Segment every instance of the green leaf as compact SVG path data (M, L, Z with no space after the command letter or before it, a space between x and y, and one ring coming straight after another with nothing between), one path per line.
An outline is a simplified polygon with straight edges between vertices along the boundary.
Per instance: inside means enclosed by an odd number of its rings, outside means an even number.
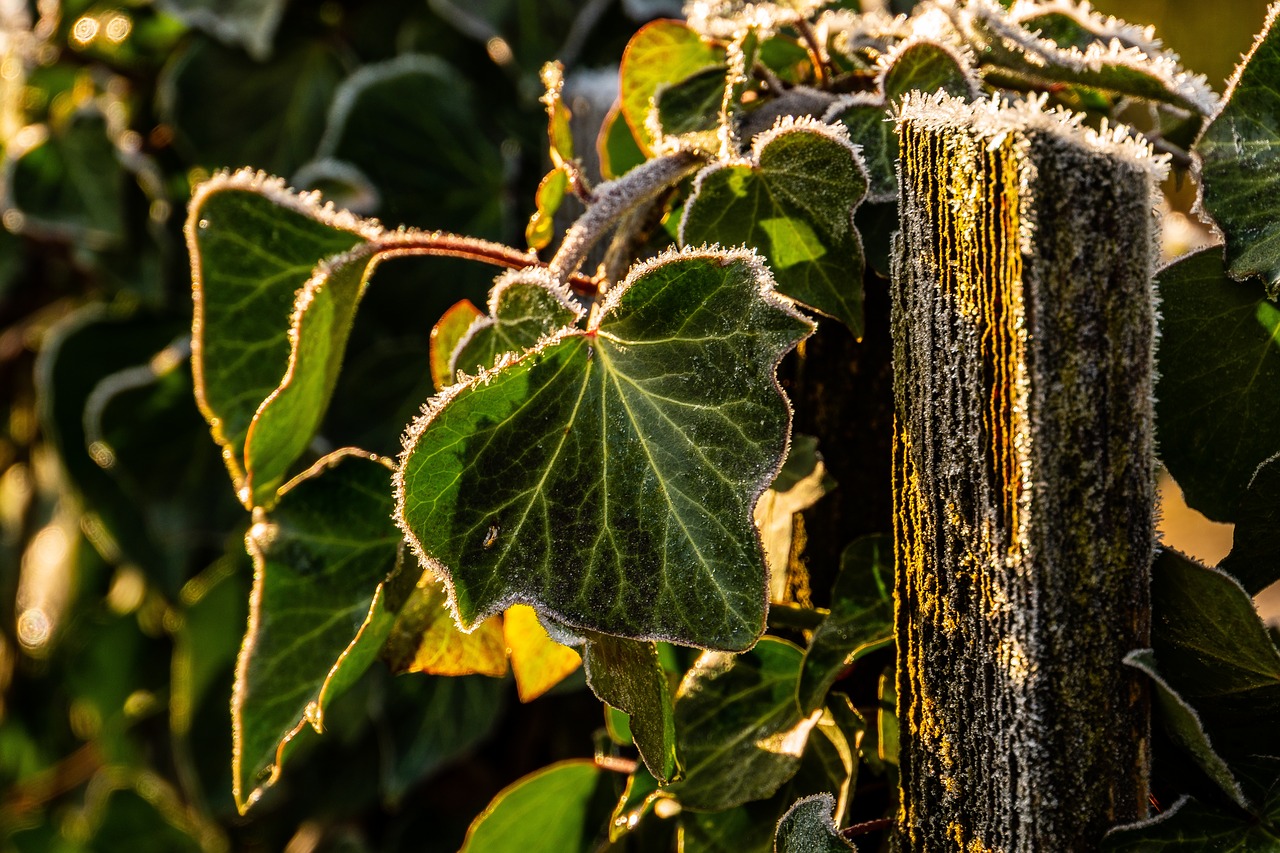
M248 632L239 658L233 704L233 790L239 811L245 812L278 777L291 740L309 723L321 732L325 708L371 665L394 623L395 596L385 583L400 565L401 541L390 519L389 463L361 452L348 450L331 454L284 488L281 501L270 514L258 509L246 542L255 566Z
M191 257L195 306L192 349L197 401L222 449L236 488L246 505L256 505L255 494L269 498L275 486L259 477L251 489L247 481L251 466L244 450L250 427L264 401L275 392L290 367L291 342L284 333L293 323L296 296L313 280L313 271L322 261L348 253L373 236L364 223L306 204L284 190L283 184L245 171L218 177L196 189L187 223L187 239ZM322 299L324 318L333 329L335 307L331 295ZM306 446L312 434L295 428L293 441ZM340 266L339 287L352 285L350 270ZM291 459L272 458L277 478ZM320 413L311 411L312 429Z
M1189 797L1183 797L1165 812L1149 821L1134 826L1120 827L1108 833L1101 846L1104 853L1241 853L1258 853L1280 849L1280 797L1272 797L1262 821L1255 817L1224 813L1208 807Z
M381 781L383 795L392 804L398 804L417 782L426 778L452 760L468 752L488 736L497 725L503 706L501 699L506 686L502 681L480 676L440 677L407 676L392 679L388 687L388 736L393 743L382 764Z
M844 670L859 658L893 642L893 547L891 538L882 534L861 538L849 545L842 554L840 570L832 590L831 612L815 631L806 652L798 688L798 701L803 712L810 712L823 704L827 692Z
M588 685L597 697L612 707L630 715L630 733L642 759L652 775L664 785L681 777L681 766L678 754L671 691L654 643L641 642L587 631L583 652L583 664Z
M436 57L406 53L387 61L362 67L343 82L334 97L325 130L315 155L319 158L334 158L352 164L374 184L380 197L379 216L388 223L405 223L433 229L445 228L476 236L503 233L504 166L499 147L482 132L485 115L477 109L478 97L469 79Z
M1188 504L1216 521L1234 521L1239 511L1241 499L1258 465L1280 450L1280 419L1274 418L1274 402L1280 394L1280 308L1269 302L1252 285L1235 283L1225 275L1220 248L1211 248L1185 257L1164 268L1156 278L1161 302L1161 341L1158 353L1159 380L1156 392L1157 429L1162 460L1182 489Z
M1218 566L1234 576L1250 594L1255 595L1280 578L1280 455L1260 465L1254 474L1237 513L1232 550Z
M460 853L567 853L592 850L604 823L593 820L597 816L594 805L604 772L590 760L575 759L557 763L522 778L500 792L471 825Z
M630 128L623 117L619 106L615 105L605 117L596 145L600 163L601 176L608 181L619 177L644 162L646 158Z
M1217 570L1204 568L1169 550L1157 557L1152 580L1152 643L1164 678L1198 713L1219 752L1229 761L1240 755L1275 754L1280 750L1280 655L1253 607L1252 600L1234 580Z
M454 383L456 379L451 367L454 352L475 321L485 316L470 300L462 299L447 310L432 329L430 347L430 360L433 383L436 390L440 391Z
M725 92L726 76L724 67L712 67L675 84L661 89L653 96L663 134L669 136L715 131L719 124L719 115Z
M851 141L861 147L861 155L868 174L869 187L866 201L873 202L897 201L896 161L898 154L897 134L891 112L881 95L859 93L846 96L835 102L824 116L825 122L842 124L848 131Z
M1195 710L1164 680L1159 671L1154 652L1148 648L1129 653L1125 658L1125 663L1145 673L1152 681L1154 704L1159 717L1171 739L1191 756L1199 767L1217 784L1222 791L1246 811L1250 806L1239 783L1226 763L1215 750Z
M719 811L771 796L797 772L808 737L820 715L800 716L794 698L803 652L790 643L766 636L751 651L738 655L707 651L686 675L677 692L675 712L680 753L685 763L686 778L669 789L687 810Z
M747 806L709 813L685 812L680 815L681 829L680 853L771 853L775 822L771 819L777 814L770 809L754 808Z
M841 836L833 820L836 804L831 794L819 794L796 801L778 823L775 844L775 853L846 853L857 848Z
M321 40L298 41L264 64L246 62L243 53L205 38L193 38L164 66L157 92L160 117L173 132L175 149L189 161L209 169L251 166L276 174L292 174L311 158L324 127L329 105L345 74L344 63L334 47Z
M466 630L517 601L572 627L642 639L667 639L693 645L735 650L749 648L763 630L767 573L752 520L752 506L781 464L789 423L788 407L773 375L778 362L812 327L771 292L767 273L754 256L743 252L687 252L667 254L637 268L610 296L587 330L565 329L528 355L434 399L408 432L397 485L397 519L423 562L449 581L451 607Z
M21 213L21 232L48 239L71 240L88 248L101 249L117 243L124 238L124 204L126 176L108 131L106 118L95 110L86 109L73 114L65 122L53 125L41 143L23 152L7 165L4 208L14 207Z
M863 324L861 283L864 263L861 241L851 217L867 190L867 175L842 128L801 120L784 124L755 138L750 163L715 163L700 172L681 220L680 243L685 246L714 243L757 247L767 258L783 294L844 323L860 338Z
M270 56L274 39L288 0L157 0L157 5L164 11L181 20L189 26L203 30L229 45L241 46L255 59L261 61Z
M586 315L567 292L557 286L543 269L504 272L498 279L489 295L488 315L476 320L459 342L451 360L449 373L453 376L459 371L470 375L493 368L501 357L509 353L520 355L537 344L540 339L563 327L575 325Z
M671 20L658 20L645 25L632 38L625 49L620 66L621 113L643 151L647 152L654 141L646 125L652 99L663 86L677 83L712 67L725 65L725 48L703 41L699 35L683 23Z
M911 91L932 94L940 90L955 97L975 98L979 91L979 84L964 56L943 43L924 40L912 40L891 55L881 79L881 88L888 102L896 102Z
M1270 297L1280 296L1280 168L1280 94L1275 81L1280 75L1280 27L1276 26L1280 6L1271 4L1264 27L1250 51L1235 72L1221 108L1194 147L1201 160L1201 204L1214 219L1225 237L1228 271L1233 277L1242 280L1254 274L1264 277Z
M666 796L660 788L659 782L642 766L629 776L622 794L610 817L609 838L611 842L616 842L625 835L635 829L643 818L651 811L655 803Z

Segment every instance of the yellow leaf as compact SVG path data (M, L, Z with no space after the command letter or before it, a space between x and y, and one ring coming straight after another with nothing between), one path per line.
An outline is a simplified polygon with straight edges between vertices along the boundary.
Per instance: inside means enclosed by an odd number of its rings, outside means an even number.
M514 605L506 610L503 621L505 641L521 702L530 702L548 691L580 666L582 658L576 651L552 640L540 623L533 608L526 605Z
M497 615L482 623L469 635L459 629L447 607L447 597L442 583L433 579L425 578L410 596L400 613L382 653L395 673L418 672L432 675L453 676L476 674L500 677L507 673L506 646L503 635L503 619Z

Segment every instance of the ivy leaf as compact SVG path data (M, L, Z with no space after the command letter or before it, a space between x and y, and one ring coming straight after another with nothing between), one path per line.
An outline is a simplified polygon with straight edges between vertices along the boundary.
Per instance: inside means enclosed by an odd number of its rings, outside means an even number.
M102 249L120 242L124 236L124 200L126 176L109 133L105 117L96 110L84 109L49 129L44 140L6 164L6 188L3 206L16 208L22 215L21 231L37 236L75 242L89 248Z
M685 761L686 779L669 788L685 808L695 811L719 811L771 796L797 772L809 734L821 715L800 716L794 699L802 656L802 650L783 640L765 636L751 651L738 655L707 651L686 675L677 692L675 711L680 753Z
M408 431L396 485L398 522L423 562L448 580L451 606L465 630L517 602L571 627L618 635L734 650L749 648L763 630L767 573L752 520L752 506L781 464L789 427L789 409L773 375L779 359L810 331L812 326L771 292L769 275L752 253L700 252L669 253L637 268L610 296L587 329L565 328L527 355L435 398Z
M158 0L159 8L192 27L203 30L229 45L243 47L255 60L262 61L270 56L275 36L288 0Z
M1225 813L1208 807L1189 797L1184 797L1159 816L1137 825L1120 827L1106 834L1101 849L1106 853L1203 853L1208 850L1217 853L1251 853L1276 849L1280 842L1280 796L1273 796L1268 803L1262 818Z
M583 660L588 685L599 698L610 706L630 715L629 727L634 743L651 774L663 784L679 778L681 774L670 688L654 644L586 631Z
M380 198L378 213L383 220L432 228L446 228L472 235L490 235L503 232L503 163L499 148L484 135L473 84L465 76L436 57L407 53L386 61L365 66L347 78L335 93L325 129L315 156L349 162L372 181Z
M507 353L522 354L544 337L563 327L577 324L584 315L567 291L557 286L545 271L538 269L511 271L500 275L489 295L488 316L477 319L459 342L450 364L450 374L461 372L472 374L492 368Z
M719 115L725 92L725 68L713 67L700 72L676 84L660 89L653 97L663 135L674 136L692 133L714 132L719 124Z
M974 98L979 92L979 84L964 56L940 42L917 39L908 42L886 58L886 65L881 77L881 88L888 102L896 102L913 90L930 95L940 90L955 97Z
M806 120L784 120L775 129L755 136L749 163L714 163L699 173L681 221L680 242L685 246L712 243L761 247L783 294L844 323L860 338L863 324L861 283L864 263L861 240L851 218L867 190L867 175L843 128Z
M380 776L383 797L391 805L399 804L416 783L425 779L447 763L466 753L489 735L496 726L503 710L502 694L506 686L502 681L481 676L441 677L414 676L391 679L386 686L388 694L386 705L387 727L385 735L392 743L385 753Z
M557 763L524 777L501 791L470 826L460 853L559 853L594 849L596 826L603 826L603 815L597 815L598 790L605 772L588 759L574 759Z
M1152 642L1163 676L1174 690L1195 708L1221 754L1229 760L1241 755L1276 754L1280 749L1280 656L1246 593L1233 579L1219 571L1200 566L1173 551L1165 551L1157 558L1152 578Z
M446 607L446 595L443 584L425 575L399 610L394 626L387 637L382 655L394 673L418 673L441 676L462 676L476 674L502 678L508 669L502 617L492 616L469 634L459 631Z
M429 357L434 387L438 392L455 383L455 375L451 369L452 356L461 341L475 321L485 316L470 300L462 299L447 310L433 328L431 333Z
M607 114L604 120L597 140L596 147L600 165L601 176L607 181L619 177L645 161L646 157L636 140L622 115L620 106L616 104Z
M289 368L291 345L281 330L289 328L295 311L295 296L313 280L313 269L324 259L341 256L365 242L369 234L356 219L333 215L286 192L282 184L245 171L216 177L196 190L186 228L192 266L194 302L192 357L198 402L223 453L238 493L247 505L256 505L256 495L268 500L276 485L259 475L251 489L247 480L253 467L244 450L250 427L262 403L273 394ZM289 428L304 447L312 435L291 424ZM272 460L278 481L283 466L292 462L294 458ZM313 429L320 413L312 413Z
M778 823L775 844L775 853L845 853L858 849L841 836L833 820L836 804L832 795L824 793L805 798L795 802Z
M292 740L308 723L321 732L327 706L356 680L374 660L394 623L392 592L385 583L400 568L401 540L390 520L390 463L360 451L345 450L332 453L285 487L280 503L269 514L259 509L245 543L255 563L248 632L239 656L233 700L233 794L242 814L277 780Z
M1280 578L1280 456L1275 456L1259 466L1254 474L1237 513L1232 550L1218 567L1234 576L1251 595L1255 595Z
M156 94L161 118L173 131L175 149L190 161L207 169L240 167L250 165L278 174L292 174L310 159L324 127L328 107L347 70L338 52L323 40L308 40L294 43L265 63L247 63L242 52L205 38L193 38L173 55L163 69Z
M867 171L869 184L867 201L876 203L897 200L896 160L899 153L895 123L883 97L877 94L855 93L835 101L823 117L825 122L842 124L848 131L850 140L861 147L861 155Z
M1192 757L1200 768L1240 807L1247 810L1250 806L1239 783L1226 763L1215 750L1195 710L1164 680L1159 671L1154 652L1148 648L1128 653L1123 662L1147 674L1152 681L1154 704L1158 715L1172 740Z
M815 631L805 655L798 687L798 699L802 710L807 713L822 705L827 692L845 669L859 658L893 642L893 546L889 536L875 535L861 538L849 545L842 554L840 570L832 590L831 612Z
M1201 203L1225 235L1228 272L1239 281L1257 273L1265 279L1270 297L1280 297L1280 169L1280 94L1274 82L1280 75L1280 5L1271 4L1264 27L1230 82L1222 107L1194 146L1201 159Z
M1255 287L1231 281L1224 272L1220 248L1210 248L1183 258L1164 268L1156 277L1162 308L1156 412L1161 458L1182 489L1188 504L1216 521L1235 521L1242 497L1258 465L1280 450L1280 421L1273 417L1274 403L1280 391L1280 308L1265 300Z
M552 639L537 618L536 611L525 605L514 605L507 609L503 617L503 638L510 657L510 663L521 702L531 702L559 683L581 665L582 659L578 652Z
M652 100L661 87L682 81L700 72L716 66L725 66L725 49L705 41L684 23L672 20L658 20L645 25L632 38L624 51L619 70L621 98L621 113L643 151L649 153L654 140L646 126Z
M550 245L554 236L554 218L562 203L569 187L569 175L563 167L556 167L541 180L535 194L535 212L531 215L526 227L526 242L531 250L538 251Z

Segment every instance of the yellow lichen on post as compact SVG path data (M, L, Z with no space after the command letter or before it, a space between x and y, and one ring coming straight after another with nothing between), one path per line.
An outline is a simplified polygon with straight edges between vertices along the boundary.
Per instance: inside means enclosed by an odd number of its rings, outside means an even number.
M1148 710L1140 682L1122 663L1125 653L1146 644L1149 615L1148 579L1154 544L1154 473L1151 405L1154 327L1151 275L1157 252L1152 208L1165 163L1121 131L1095 132L1035 101L1014 105L936 97L909 97L899 113L901 230L895 250L893 313L896 412L894 465L898 665L902 799L900 839L906 851L1093 850L1107 827L1145 814Z

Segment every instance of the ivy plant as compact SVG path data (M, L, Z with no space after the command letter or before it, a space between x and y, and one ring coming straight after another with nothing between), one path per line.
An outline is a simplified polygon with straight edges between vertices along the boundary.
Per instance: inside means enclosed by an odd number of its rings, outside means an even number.
M470 83L452 43L424 24L397 57L369 46L382 19L338 4L306 24L350 38L351 51L280 25L285 4L170 2L138 19L137 49L164 53L161 142L118 127L109 86L64 115L51 103L36 132L6 141L5 224L29 241L63 241L123 279L190 262L192 328L147 319L123 299L55 325L41 355L41 424L90 518L96 563L142 571L174 650L175 761L194 784L150 786L119 773L105 798L137 797L193 849L223 849L262 814L285 814L325 778L357 773L342 744L379 744L378 794L394 805L435 768L487 738L512 699L533 708L591 692L592 719L556 736L577 746L505 787L468 823L462 850L875 850L888 843L898 799L893 647L890 347L885 275L898 214L896 111L912 92L992 102L1032 100L1096 127L1124 122L1195 185L1224 243L1173 261L1156 278L1162 314L1156 420L1162 461L1196 510L1236 525L1235 550L1215 569L1168 550L1153 566L1152 646L1127 660L1150 677L1157 727L1152 820L1111 832L1105 850L1261 849L1280 842L1279 651L1249 598L1280 578L1280 421L1271 404L1280 390L1280 231L1277 4L1221 98L1145 29L1068 0L927 0L896 16L842 2L695 2L630 34L601 108L573 95L573 63L536 63L563 12L517 4L541 24L519 40L451 2L426 5L482 35L491 77ZM235 77L222 55L244 48L260 63L262 141L228 137L226 104L191 110L208 68ZM146 254L135 254L113 211L137 183L157 224ZM530 129L536 173L511 200L511 151L488 140L504 126ZM214 724L226 754L193 762L185 734L230 703ZM542 106L495 116L479 109L486 86L509 86ZM342 840L342 805L312 820L329 846ZM32 820L4 843L35 850L49 836ZM163 531L204 538L202 552L167 553ZM128 811L102 805L85 820L108 829ZM181 242L163 222L190 193ZM213 786L232 799L221 812L190 792ZM110 54L122 75L148 59ZM186 172L164 172L185 150L196 155ZM88 176L62 186L52 176L78 167Z

